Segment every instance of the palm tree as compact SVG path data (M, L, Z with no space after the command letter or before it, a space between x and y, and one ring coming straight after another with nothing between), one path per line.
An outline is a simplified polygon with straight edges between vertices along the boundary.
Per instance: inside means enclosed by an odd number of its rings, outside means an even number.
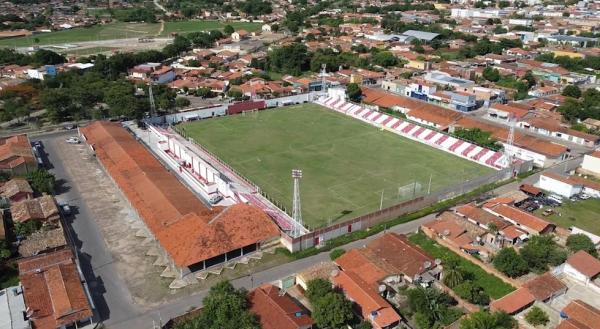
M443 280L444 284L450 288L453 288L459 284L463 281L463 274L457 264L453 263L448 263L444 268L444 270L443 275L444 273Z

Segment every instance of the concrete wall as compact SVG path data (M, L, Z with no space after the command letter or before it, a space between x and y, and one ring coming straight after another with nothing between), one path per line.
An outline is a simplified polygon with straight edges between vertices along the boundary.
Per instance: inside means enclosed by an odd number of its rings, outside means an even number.
M567 198L579 193L582 191L582 188L565 183L543 175L541 175L538 181L537 186L542 189L562 196Z
M589 155L585 155L582 164L581 169L585 170L585 171L595 175L600 175L600 158Z

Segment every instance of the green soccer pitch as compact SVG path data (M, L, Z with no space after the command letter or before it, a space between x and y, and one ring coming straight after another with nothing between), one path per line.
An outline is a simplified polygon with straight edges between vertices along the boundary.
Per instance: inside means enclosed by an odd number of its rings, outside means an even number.
M303 175L300 186L303 220L310 230L378 210L383 196L383 207L390 206L400 201L412 198L414 194L427 193L430 179L432 192L462 181L491 172L491 169L375 127L312 103L199 121L180 125L184 133L209 150L260 187L271 199L276 201L290 213L292 206L293 182L291 176L292 169L302 169Z

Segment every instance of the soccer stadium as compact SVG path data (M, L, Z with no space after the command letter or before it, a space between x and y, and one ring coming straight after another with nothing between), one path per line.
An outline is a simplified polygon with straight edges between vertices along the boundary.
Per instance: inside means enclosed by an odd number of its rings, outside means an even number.
M292 169L300 169L303 173L300 185L303 223L307 229L312 230L372 212L424 194L431 193L491 172L500 168L503 155L409 122L336 99L328 98L315 103L306 103L280 108L256 111L182 124L178 127L180 132L216 156L258 187L263 195L288 213L292 213L293 193Z

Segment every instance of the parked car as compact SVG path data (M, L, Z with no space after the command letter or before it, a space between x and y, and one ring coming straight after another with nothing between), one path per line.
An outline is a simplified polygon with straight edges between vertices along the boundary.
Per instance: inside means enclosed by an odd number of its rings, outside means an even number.
M74 137L69 137L66 141L67 143L72 144L79 144L80 142L79 138L72 136Z
M579 196L580 199L582 200L586 200L590 198L591 198L591 196L587 194L583 193L582 192Z
M77 126L77 124L71 123L67 124L66 124L62 127L66 130L71 130L76 128Z
M209 198L210 205L211 204L216 204L222 200L223 200L223 197L219 194L218 194Z
M72 211L69 205L67 204L62 204L60 205L63 215L66 216L70 216L72 213Z

